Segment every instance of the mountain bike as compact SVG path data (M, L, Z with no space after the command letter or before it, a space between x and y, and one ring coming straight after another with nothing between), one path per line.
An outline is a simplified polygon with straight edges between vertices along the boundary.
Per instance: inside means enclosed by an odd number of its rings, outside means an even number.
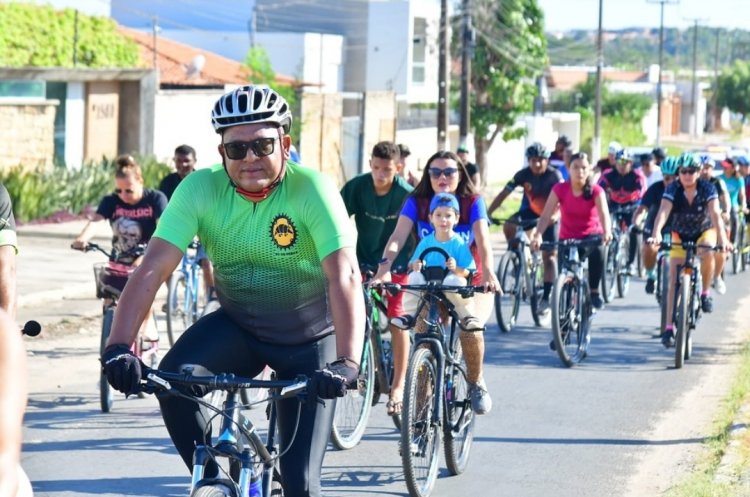
M545 242L541 244L542 249L556 247L560 249L560 260L561 270L553 286L550 305L551 309L552 348L556 351L562 363L567 367L571 367L581 362L587 355L590 342L590 328L593 309L588 281L579 249L600 245L602 241L600 236L594 236L579 240L572 239L555 242Z
M626 222L627 216L637 208L634 204L623 207L614 207L610 213L613 221L612 231L613 237L605 252L605 269L602 281L602 295L605 302L609 303L614 300L616 291L618 297L624 298L628 291L631 276L629 272L628 263L630 244L630 229Z
M530 243L526 230L536 227L537 219L520 222L514 238L511 242L507 251L500 259L496 274L501 287L502 291L495 294L495 315L500 329L504 332L510 332L516 324L520 310L520 302L528 300L535 325L541 327L541 319L538 312L539 304L543 296L544 289L543 282L544 265L538 252L532 252L529 247ZM502 220L493 220L498 225Z
M133 268L111 263L96 263L93 268L96 286L96 296L103 300L100 342L100 358L103 354L110 334L117 302L125 282ZM158 362L158 341L148 342L140 335L131 347L131 351L145 364L155 367ZM100 402L101 412L109 413L113 405L114 391L109 384L104 373L100 367L99 378ZM107 256L110 261L115 261L118 256L136 257L143 254L145 247L139 246L125 253L117 254L114 249L110 252L95 243L89 242L83 250L84 252L97 251ZM114 285L115 281L120 283Z
M307 377L301 376L294 380L258 380L227 374L194 376L192 368L187 367L180 373L172 373L144 368L141 390L148 393L164 392L197 402L216 414L220 418L221 428L212 441L206 433L204 443L196 446L193 461L190 497L260 497L283 496L278 460L281 456L277 440L277 415L275 402L283 399L296 397L299 401L297 422L302 414L301 408L306 393ZM265 442L252 422L242 414L239 399L239 390L261 388L269 390L267 413L269 423ZM171 384L202 387L226 392L226 400L220 409L198 397L183 394ZM219 465L219 477L211 478L205 476L206 465L212 461Z
M390 394L393 376L393 361L385 298L380 287L368 287L367 282L374 274L374 269L362 266L361 270L365 275L364 293L367 315L364 341L356 389L350 388L345 396L337 400L331 435L331 441L335 447L341 450L351 449L359 443L364 434L372 406L376 404L381 394ZM395 413L391 418L397 429L401 428L400 415Z
M178 336L182 333L201 316L206 297L203 282L200 262L197 258L198 242L193 240L189 245L181 261L180 268L171 275L167 283L168 292L167 301L165 307L168 338L171 346L177 340Z
M744 271L746 267L746 261L744 255L747 251L745 245L747 242L745 238L746 233L745 232L745 214L740 210L733 210L731 217L731 230L734 234L734 238L732 241L734 248L731 253L732 263L732 273L736 274L741 271Z
M683 241L678 244L668 244L662 243L662 245L669 248L673 245L682 246L686 253L684 262L676 267L677 277L675 283L673 316L675 340L674 344L675 350L675 368L680 369L686 360L691 359L693 342L692 333L701 317L702 312L700 298L702 285L700 271L700 263L696 256L697 247L712 250L719 250L718 246L698 245L692 241Z
M421 299L415 317L425 325L421 331L419 324L415 327L414 344L407 372L402 418L400 449L405 478L411 497L425 497L430 494L437 479L441 434L445 444L444 453L448 472L454 476L466 470L474 435L475 415L471 408L468 380L457 327L459 319L454 307L444 294L451 292L466 298L471 297L477 291L484 291L484 287L472 286L449 286L442 283L444 268L426 267L422 271L428 283L421 285L399 285L387 284L391 291L406 291L421 292ZM431 251L442 253L446 260L449 256L440 248L432 247L420 254L420 260Z

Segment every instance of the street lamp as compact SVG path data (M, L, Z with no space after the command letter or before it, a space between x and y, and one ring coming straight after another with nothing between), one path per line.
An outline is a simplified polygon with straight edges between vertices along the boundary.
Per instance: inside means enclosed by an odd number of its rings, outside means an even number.
M600 130L601 114L601 89L602 79L603 57L602 29L603 19L603 0L599 0L598 28L597 37L597 61L596 76L595 99L595 113L594 134L592 146L592 160L594 164L598 160L601 147L601 134Z
M657 86L657 122L656 145L660 147L661 133L661 113L662 91L662 78L663 56L664 26L664 4L675 4L679 3L679 0L647 0L647 3L660 3L660 20L659 43L659 68Z

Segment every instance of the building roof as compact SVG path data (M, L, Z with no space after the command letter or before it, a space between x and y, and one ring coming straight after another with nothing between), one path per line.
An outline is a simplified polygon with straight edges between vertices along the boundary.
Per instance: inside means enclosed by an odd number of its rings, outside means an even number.
M252 80L250 69L238 62L208 51L177 42L161 37L157 37L156 44L157 58L156 63L159 70L159 84L164 85L188 87L193 86L218 86L247 83ZM153 52L153 36L148 33L124 27L118 26L120 32L137 43L139 47L142 63L147 67L152 67L154 59ZM299 84L293 77L276 74L276 82L287 85L295 85Z
M592 67L574 66L550 66L546 72L547 86L556 90L572 90L577 84L584 83L590 75L595 74L596 69ZM644 71L626 71L609 68L604 68L602 75L603 80L613 82L644 82L648 81L648 72Z

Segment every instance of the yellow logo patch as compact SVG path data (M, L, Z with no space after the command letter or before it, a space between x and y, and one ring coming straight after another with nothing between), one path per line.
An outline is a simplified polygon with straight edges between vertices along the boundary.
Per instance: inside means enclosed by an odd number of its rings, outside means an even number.
M271 227L271 236L278 247L285 249L291 248L295 243L297 236L296 228L290 218L283 214L279 214L274 220Z

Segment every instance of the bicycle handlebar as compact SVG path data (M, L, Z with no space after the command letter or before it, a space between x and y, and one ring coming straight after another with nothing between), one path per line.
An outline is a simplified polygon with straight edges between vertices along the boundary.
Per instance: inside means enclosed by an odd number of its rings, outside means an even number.
M244 388L258 388L281 389L277 398L285 398L300 394L306 390L309 379L303 375L299 375L293 380L259 380L252 378L241 377L230 373L222 373L217 375L197 376L192 374L192 370L187 369L180 373L167 372L150 368L142 364L143 378L139 390L146 393L154 393L158 391L168 391L172 389L171 383L179 383L187 385L205 386L215 390L234 390Z
M84 248L80 249L75 247L71 244L71 249L86 252L96 251L100 252L111 259L116 255L120 257L125 256L129 256L138 257L144 254L146 246L141 244L134 247L124 252L117 254L114 249L112 251L108 251L96 243L91 242L87 242Z
M422 291L439 291L457 293L465 298L470 297L476 292L483 293L488 292L484 286L466 285L462 286L450 285L445 285L440 282L430 282L425 284L407 284L383 283L375 286L384 289L393 295L403 290Z

